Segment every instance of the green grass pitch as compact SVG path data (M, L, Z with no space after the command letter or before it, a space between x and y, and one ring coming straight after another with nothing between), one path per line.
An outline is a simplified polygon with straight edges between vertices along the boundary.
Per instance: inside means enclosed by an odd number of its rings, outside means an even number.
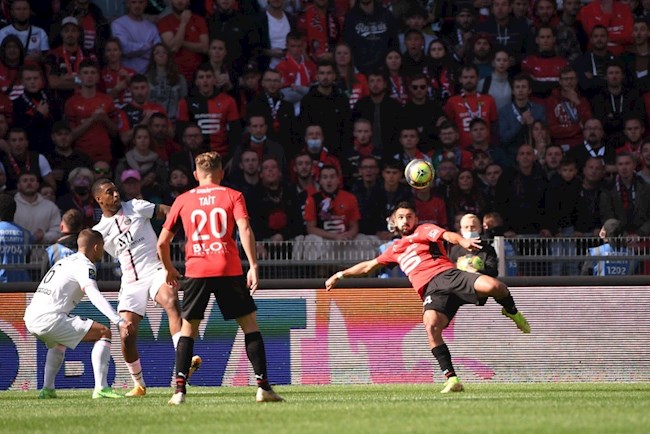
M91 390L58 390L59 399L38 401L36 391L22 392L18 391L0 392L0 432L49 433L212 433L524 433L650 433L650 384L621 383L613 384L466 384L466 392L440 395L441 384L409 385L303 386L279 386L275 389L286 398L286 402L257 404L254 400L255 387L190 387L186 404L177 408L166 405L173 389L151 388L146 397L115 400L91 400Z

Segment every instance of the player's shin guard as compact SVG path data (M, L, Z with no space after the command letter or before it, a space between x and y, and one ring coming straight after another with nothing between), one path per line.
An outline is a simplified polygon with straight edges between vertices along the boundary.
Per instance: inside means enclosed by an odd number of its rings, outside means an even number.
M506 297L494 300L503 307L508 313L513 315L517 313L518 311L515 305L514 299L510 293Z
M446 344L442 344L432 349L431 352L438 362L441 369L444 375L448 378L456 376L456 374L453 366L450 352Z
M49 389L55 389L55 378L63 363L65 356L65 346L58 345L49 349L48 349L45 366L43 387Z
M267 365L264 342L261 333L259 331L251 333L245 335L246 353L253 367L258 386L265 390L271 390L271 387L268 381L267 374Z
M181 336L178 341L178 345L176 349L176 357L175 361L176 371L176 393L180 392L184 394L186 393L186 385L193 352L194 340L192 337Z
M91 358L93 367L95 384L95 390L100 390L108 388L107 375L108 375L110 356L111 358L110 352L111 340L104 338L100 338L94 345L91 354Z

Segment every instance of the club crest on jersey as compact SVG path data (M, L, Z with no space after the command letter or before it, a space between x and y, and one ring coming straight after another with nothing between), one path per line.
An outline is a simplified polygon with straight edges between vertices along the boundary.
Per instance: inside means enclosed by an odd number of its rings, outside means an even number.
M97 280L97 277L96 270L91 268L90 270L89 268L89 278L92 280Z
M129 225L133 222L127 217L126 216L123 222L125 225Z

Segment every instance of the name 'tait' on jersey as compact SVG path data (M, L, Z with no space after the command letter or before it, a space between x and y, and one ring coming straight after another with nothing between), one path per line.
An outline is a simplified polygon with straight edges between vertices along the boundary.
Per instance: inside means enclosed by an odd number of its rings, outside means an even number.
M427 286L431 279L442 272L455 267L448 257L444 245L442 235L446 230L432 224L423 224L418 226L412 234L395 240L377 259L381 265L396 263L407 276L413 287L418 293L422 297Z
M172 206L163 227L171 232L176 232L182 223L187 238L185 247L186 259L185 276L195 278L227 276L235 276L243 274L238 248L233 238L237 220L248 217L245 201L242 194L235 190L225 187L212 184L197 187L177 197Z
M156 204L143 200L134 199L127 202L122 202L122 208L113 216L109 217L103 216L98 224L93 228L103 234L105 251L119 260L122 273L122 282L129 283L148 277L163 266L157 255L157 237L151 225L150 219L155 215Z

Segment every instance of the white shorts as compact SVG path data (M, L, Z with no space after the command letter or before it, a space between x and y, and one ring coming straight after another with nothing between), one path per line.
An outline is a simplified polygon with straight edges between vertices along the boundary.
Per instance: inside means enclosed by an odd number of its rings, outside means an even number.
M117 310L118 312L127 311L132 312L144 317L145 316L148 299L154 300L160 288L166 281L166 273L164 269L160 269L147 278L144 278L132 283L126 284L122 284L118 298L119 301Z
M52 322L47 326L34 326L30 324L26 324L28 331L46 344L47 348L52 348L58 345L63 345L71 349L75 349L89 331L94 321L91 319L85 319L78 316L70 316L63 314L52 315Z

